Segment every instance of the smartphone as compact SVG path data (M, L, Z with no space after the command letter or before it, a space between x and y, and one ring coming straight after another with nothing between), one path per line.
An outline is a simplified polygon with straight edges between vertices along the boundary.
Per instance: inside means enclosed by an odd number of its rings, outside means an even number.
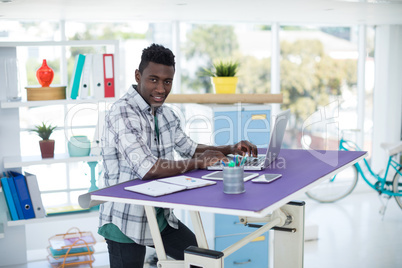
M282 177L282 174L264 174L252 180L252 182L259 183L269 183L273 181Z

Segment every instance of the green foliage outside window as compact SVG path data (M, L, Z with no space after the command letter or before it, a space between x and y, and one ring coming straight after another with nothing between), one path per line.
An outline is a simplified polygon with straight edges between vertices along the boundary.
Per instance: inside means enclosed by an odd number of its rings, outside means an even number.
M280 80L281 92L285 98L281 109L290 108L295 118L295 124L289 128L296 130L301 130L303 122L319 108L329 104L333 98L341 96L343 90L354 91L357 81L357 60L347 59L333 59L325 52L323 44L318 40L298 40L293 42L281 41L280 46ZM211 66L213 61L217 59L234 59L239 62L239 80L237 88L237 93L270 93L271 58L265 58L259 59L253 56L241 54L234 28L230 26L214 25L195 25L187 35L187 41L182 48L187 61L204 62L200 65L205 66L205 62ZM210 92L211 85L209 77L202 76L202 66L198 76L193 76L182 69L182 86L196 92ZM299 30L300 26L292 30Z

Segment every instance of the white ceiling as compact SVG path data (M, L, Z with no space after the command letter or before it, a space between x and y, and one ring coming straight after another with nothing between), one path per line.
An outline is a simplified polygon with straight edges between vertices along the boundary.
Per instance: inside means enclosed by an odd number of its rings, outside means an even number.
M217 23L222 22L257 22L266 23L277 22L289 24L334 24L339 25L362 24L374 25L385 24L402 24L402 0L370 0L366 1L352 0L140 0L12 0L0 0L0 19L37 20L62 20L94 21L98 20L113 21L139 20L146 21L200 21Z

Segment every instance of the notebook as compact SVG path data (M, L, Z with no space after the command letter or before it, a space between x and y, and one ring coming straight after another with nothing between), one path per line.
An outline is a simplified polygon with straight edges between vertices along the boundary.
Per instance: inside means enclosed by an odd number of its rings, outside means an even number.
M155 180L145 183L137 185L125 187L124 189L127 190L155 197L165 195L183 190L197 188L206 186L216 184L216 182L212 181L195 178L190 177L181 175L183 176L178 176Z
M261 156L253 157L247 157L244 166L244 170L262 170L269 166L273 162L274 162L279 154L281 148L284 135L286 128L290 115L290 110L288 110L281 112L277 115L270 139L268 147L265 155ZM209 170L222 170L223 166L219 161L213 165L206 168ZM233 156L227 156L229 160L232 160Z

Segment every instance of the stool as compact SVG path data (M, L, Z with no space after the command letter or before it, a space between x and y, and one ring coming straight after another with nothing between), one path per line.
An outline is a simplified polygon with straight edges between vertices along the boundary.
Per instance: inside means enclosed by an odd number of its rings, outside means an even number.
M189 246L184 252L185 253L184 262L184 268L223 268L223 257L225 255L221 252L197 247L193 246Z

